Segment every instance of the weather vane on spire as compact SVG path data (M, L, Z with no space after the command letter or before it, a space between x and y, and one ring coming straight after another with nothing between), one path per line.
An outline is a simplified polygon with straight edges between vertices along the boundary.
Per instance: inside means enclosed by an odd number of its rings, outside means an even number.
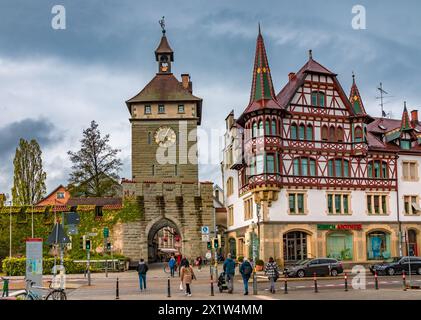
M162 29L162 33L165 34L166 30L165 29L165 19L164 15L160 21L159 19L159 23Z

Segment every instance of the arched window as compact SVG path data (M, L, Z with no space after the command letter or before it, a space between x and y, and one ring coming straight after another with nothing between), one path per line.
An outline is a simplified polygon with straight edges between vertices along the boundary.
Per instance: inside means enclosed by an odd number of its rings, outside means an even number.
M324 141L328 141L328 129L327 125L323 125L321 129L321 140Z
M270 135L271 133L270 128L271 130L270 123L269 119L266 119L265 122L265 133L266 135Z
M338 128L337 126L336 133L336 138L337 142L343 142L344 140L344 131L342 127L340 125Z
M311 140L309 141L313 140L313 128L311 124L307 124L306 131L306 140Z
M316 161L312 158L302 157L298 157L293 160L293 174L296 176L315 176L316 174Z
M292 139L296 140L297 138L297 126L294 122L291 126L291 139Z
M368 161L367 169L368 177L371 178L380 178L385 179L389 178L389 170L387 162L379 160L374 160L369 162Z
M273 135L277 135L277 128L276 119L274 118L272 118L271 125L272 129L271 134Z
M300 124L299 129L299 139L301 140L305 140L305 126L304 124Z
M264 131L263 122L261 119L259 122L258 132L258 136L262 136L264 135Z
M331 142L334 142L336 137L335 136L335 131L336 131L334 126L331 126L329 129L329 139L327 139Z
M253 122L252 127L252 135L253 139L255 137L257 137L257 123L255 122Z
M350 174L349 169L350 171L349 165L349 161L345 159L330 159L328 162L328 176L333 177L349 177Z
M363 132L361 127L360 126L356 126L358 127L355 127L354 134L354 141L357 142L362 142L363 140Z
M312 106L316 106L323 107L325 106L325 95L323 92L317 91L313 91L311 94L311 98Z

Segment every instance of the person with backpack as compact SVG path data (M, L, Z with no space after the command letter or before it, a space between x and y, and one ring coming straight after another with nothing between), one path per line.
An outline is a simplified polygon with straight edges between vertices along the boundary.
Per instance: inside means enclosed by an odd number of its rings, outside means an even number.
M168 263L168 265L170 269L171 278L172 277L174 277L175 269L176 265L176 261L173 254L172 256L171 254L171 257Z
M278 267L275 261L274 261L273 257L270 257L268 262L266 265L265 269L265 273L267 276L270 282L270 291L271 293L275 293L275 283L279 277L279 274Z
M227 259L224 262L223 266L223 270L225 274L227 285L228 283L228 293L232 294L234 289L234 285L235 267L235 262L232 258L231 254L230 253L227 255Z
M137 269L138 274L139 278L140 287L140 291L146 290L146 275L148 271L148 267L146 263L145 264L144 259L140 259Z
M248 258L244 258L239 268L240 273L241 273L244 285L244 295L248 295L248 283L251 276L253 270L252 266L248 260L246 259Z
M195 275L192 268L189 263L187 259L185 264L181 269L181 281L185 286L186 290L185 294L189 296L190 297L192 296L191 289L191 284L193 279L195 279Z

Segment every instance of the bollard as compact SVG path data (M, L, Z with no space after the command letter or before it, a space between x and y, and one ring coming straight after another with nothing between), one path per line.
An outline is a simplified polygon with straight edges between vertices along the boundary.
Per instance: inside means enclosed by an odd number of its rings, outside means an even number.
M257 288L257 284L256 273L254 269L253 274L253 295L257 295L258 293Z
M402 275L403 283L403 290L406 291L407 291L406 278L406 274L404 270Z
M171 297L170 282L170 277L168 277L167 293L167 297Z
M346 272L344 276L345 286L345 291L348 291L348 283L347 274Z
M119 280L117 277L116 284L116 300L120 299L119 298Z
M212 272L210 276L211 278L211 296L214 296L214 285L213 280L213 276Z
M313 274L314 280L314 292L317 293L318 293L318 289L317 280L316 273Z
M378 290L379 289L378 280L378 275L376 271L375 274L375 289Z
M288 287L287 280L288 276L286 272L285 274L284 285L284 294L288 294Z

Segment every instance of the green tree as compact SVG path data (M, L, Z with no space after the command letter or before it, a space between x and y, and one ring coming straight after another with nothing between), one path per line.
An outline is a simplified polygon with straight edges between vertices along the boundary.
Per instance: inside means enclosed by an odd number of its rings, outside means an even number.
M12 189L13 205L25 205L34 204L41 200L46 195L46 187L45 182L46 178L46 174L43 169L41 154L42 154L40 147L37 141L33 139L29 142L21 138L19 144L16 150L14 161L14 183Z
M77 152L68 151L72 164L72 173L70 174L69 183L70 191L73 196L93 196L97 197L117 195L119 186L118 181L119 177L117 173L121 170L122 162L116 155L121 151L118 149L113 149L109 144L109 133L102 138L96 122L92 121L90 127L83 131L83 137L80 141L81 145L81 149Z

